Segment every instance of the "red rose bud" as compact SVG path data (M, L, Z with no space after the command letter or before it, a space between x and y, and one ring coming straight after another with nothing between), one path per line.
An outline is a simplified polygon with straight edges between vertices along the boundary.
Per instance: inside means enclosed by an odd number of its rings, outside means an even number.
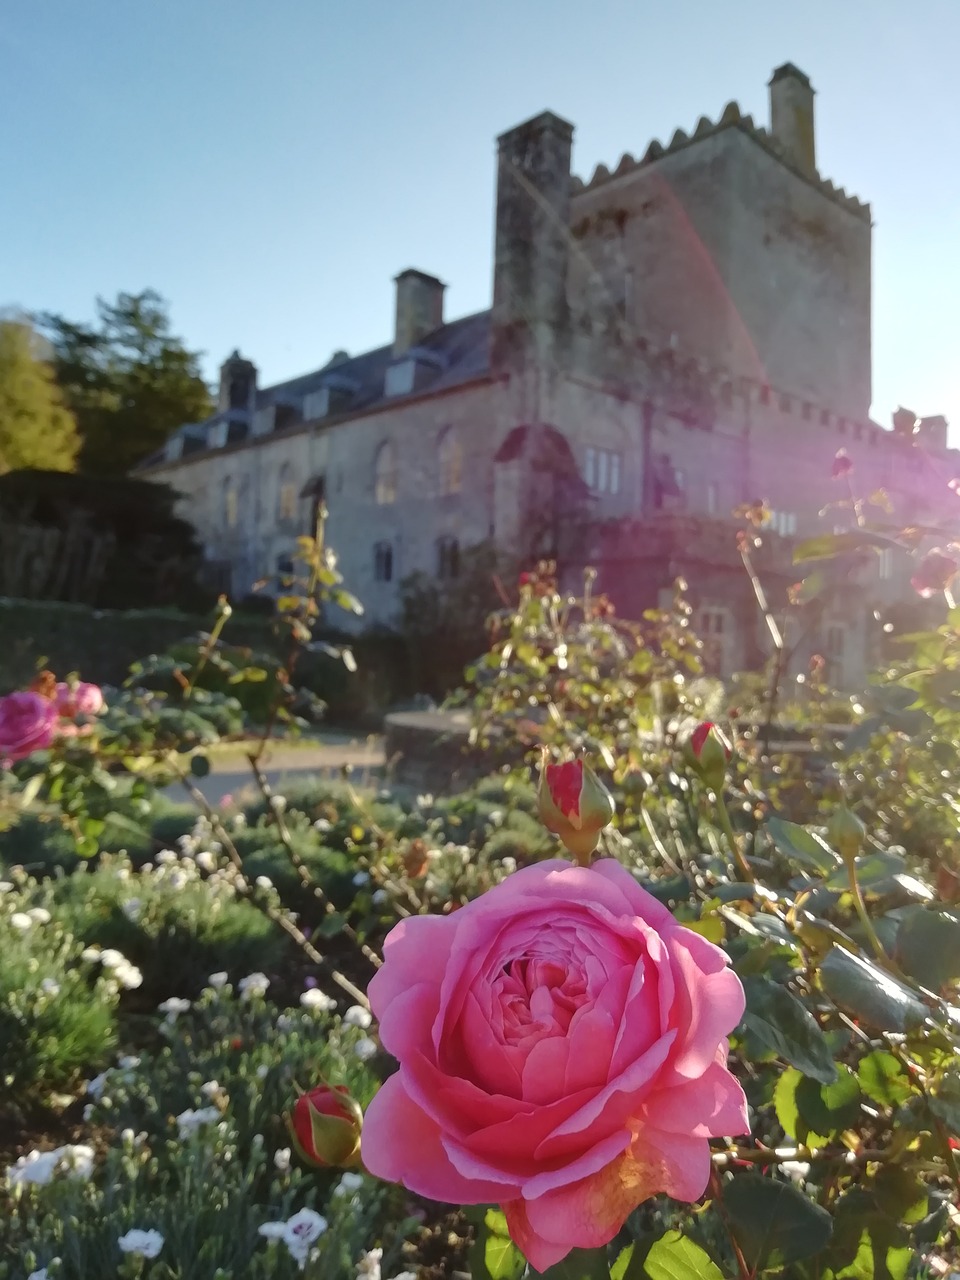
M840 449L835 456L832 467L832 477L835 479L844 477L850 474L853 469L853 463L845 449Z
M539 793L539 815L546 828L555 834L580 865L588 865L598 843L600 833L611 821L615 813L615 803L608 790L589 766L580 760L548 765L545 755L541 771Z
M702 722L695 728L687 742L687 757L694 769L707 784L716 791L723 785L727 767L733 753L732 745L719 727L714 722Z
M960 566L957 561L939 548L934 548L922 557L911 580L912 587L922 598L929 598L946 590L952 581Z
M306 1093L301 1093L291 1110L284 1118L293 1147L302 1161L312 1167L351 1167L360 1164L360 1146L362 1122L362 1110L346 1087L324 1084Z

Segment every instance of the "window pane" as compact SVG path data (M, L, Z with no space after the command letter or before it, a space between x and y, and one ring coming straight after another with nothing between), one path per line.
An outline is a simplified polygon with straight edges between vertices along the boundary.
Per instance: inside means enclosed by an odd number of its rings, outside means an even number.
M597 480L596 487L598 492L606 492L608 487L608 469L609 455L606 450L598 450L597 461Z
M620 470L621 460L619 452L610 454L610 492L615 495L619 493L620 487Z
M596 464L596 454L594 448L587 448L585 452L584 473L584 480L587 486L591 489L595 487Z

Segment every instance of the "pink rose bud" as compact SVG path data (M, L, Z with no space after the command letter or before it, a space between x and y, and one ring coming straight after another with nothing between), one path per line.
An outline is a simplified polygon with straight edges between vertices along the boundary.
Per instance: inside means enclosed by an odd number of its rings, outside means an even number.
M707 784L715 790L723 785L727 767L733 755L731 743L719 727L714 722L701 722L690 735L687 746L687 756L694 769Z
M78 715L95 716L103 710L104 700L100 687L94 684L80 681L75 683L61 682L56 683L55 698L59 714L65 718L71 719Z
M557 835L565 847L581 865L588 865L598 843L600 833L615 816L615 803L608 790L589 766L580 760L548 765L545 756L541 771L539 793L539 816L546 828Z
M346 1087L323 1084L308 1092L300 1094L291 1110L284 1118L294 1148L302 1161L315 1168L356 1166L360 1161L360 1141L363 1116L359 1105Z
M16 761L24 758L33 752L48 747L55 737L58 723L58 714L55 704L37 692L26 690L12 693L0 699L0 757L8 761Z
M850 474L853 469L853 463L845 449L840 449L835 456L832 467L832 477L835 479L844 477Z
M927 552L921 559L911 580L912 587L922 598L929 598L946 590L950 585L959 567L957 560L946 554L942 548L936 548Z

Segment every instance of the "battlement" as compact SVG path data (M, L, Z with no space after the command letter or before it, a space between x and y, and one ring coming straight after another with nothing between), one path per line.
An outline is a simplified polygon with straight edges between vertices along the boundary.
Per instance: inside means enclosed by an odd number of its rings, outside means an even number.
M652 140L639 160L626 152L612 171L606 164L598 164L588 182L576 176L572 178L571 195L575 198L655 164L659 161L729 129L737 129L751 139L796 175L812 185L835 203L869 224L871 217L870 205L820 175L817 170L807 171L797 163L784 143L768 129L755 123L751 115L742 113L737 101L729 101L716 121L712 121L706 116L700 116L691 134L678 127L667 145L656 139Z

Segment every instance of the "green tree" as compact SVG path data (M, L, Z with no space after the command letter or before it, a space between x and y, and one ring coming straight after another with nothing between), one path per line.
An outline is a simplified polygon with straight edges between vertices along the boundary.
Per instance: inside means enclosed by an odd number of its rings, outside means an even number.
M0 319L0 472L31 468L61 471L73 471L80 444L76 422L64 403L51 366L44 358L41 341L29 322L14 318Z
M171 331L166 302L152 289L136 294L120 293L113 304L98 297L96 325L77 324L57 315L45 315L41 322L52 343L57 380L76 419L83 441L79 464L83 471L100 475L122 475L163 444L168 435L183 423L202 420L212 412L210 393L201 375L199 353L189 351Z

